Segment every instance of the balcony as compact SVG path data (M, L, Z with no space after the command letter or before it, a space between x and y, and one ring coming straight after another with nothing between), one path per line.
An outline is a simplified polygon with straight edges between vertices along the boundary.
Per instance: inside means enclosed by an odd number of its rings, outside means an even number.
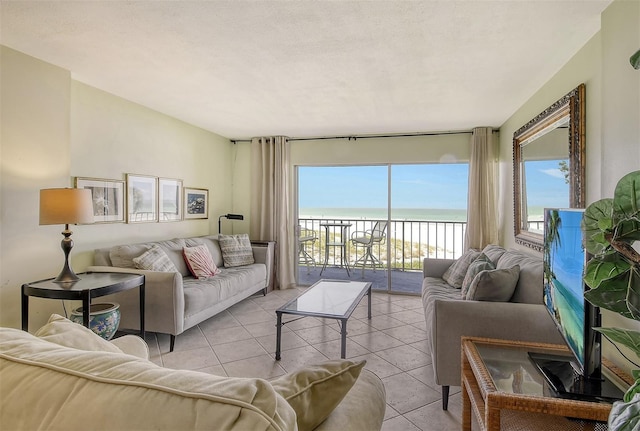
M364 255L365 247L356 247L350 240L353 232L371 230L378 220L366 219L299 218L298 223L305 236L310 236L317 239L303 243L304 251L316 262L315 266L304 260L302 250L300 256L298 276L300 285L310 285L321 279L365 280L373 282L373 289L402 293L419 294L421 289L423 258L446 258L455 259L462 256L466 222L423 220L389 220L384 242L374 245L372 254L380 259L382 265L374 271L369 265L363 270L362 266L353 266ZM327 266L320 275L325 260L326 236L327 232L321 223L342 223L351 224L344 238L341 229L330 230ZM346 260L351 268L349 276L341 258L342 248L330 244L346 243ZM390 275L390 288L388 281Z

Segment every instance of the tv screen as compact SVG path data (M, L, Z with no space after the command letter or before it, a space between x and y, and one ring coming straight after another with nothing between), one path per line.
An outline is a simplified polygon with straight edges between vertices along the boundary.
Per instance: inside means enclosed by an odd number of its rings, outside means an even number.
M545 209L544 228L544 302L549 312L576 359L582 374L588 361L587 348L588 339L591 327L586 326L591 322L586 322L587 313L585 307L583 273L586 262L586 251L583 245L583 237L581 226L584 210L564 209Z

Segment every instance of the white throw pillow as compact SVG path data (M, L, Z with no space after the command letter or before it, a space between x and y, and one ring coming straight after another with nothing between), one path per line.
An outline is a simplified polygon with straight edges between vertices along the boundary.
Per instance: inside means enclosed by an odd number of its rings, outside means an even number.
M234 267L252 264L255 263L251 243L247 234L240 234L238 235L219 235L219 242L222 253L224 265L226 267Z
M163 272L179 272L164 250L157 245L153 245L150 249L138 257L133 259L134 264L136 268L140 269Z
M117 353L124 353L118 347L94 333L93 331L79 324L73 322L57 314L52 314L49 319L48 323L39 329L34 335L37 337L52 343L67 347L83 350L92 351L103 351Z

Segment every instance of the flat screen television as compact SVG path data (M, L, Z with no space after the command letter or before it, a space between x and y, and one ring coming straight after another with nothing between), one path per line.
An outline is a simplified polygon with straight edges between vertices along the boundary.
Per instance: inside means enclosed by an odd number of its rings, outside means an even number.
M569 348L573 356L555 356L530 353L530 357L545 377L550 387L557 396L568 398L609 401L621 399L624 393L601 374L601 335L592 328L600 325L600 310L584 299L584 291L588 288L582 279L589 256L585 248L581 223L584 213L583 209L546 208L544 212L543 281L543 297L546 308Z

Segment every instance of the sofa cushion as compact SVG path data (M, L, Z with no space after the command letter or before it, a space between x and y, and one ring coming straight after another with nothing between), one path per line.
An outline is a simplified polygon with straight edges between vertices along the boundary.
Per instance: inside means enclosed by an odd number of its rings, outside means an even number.
M141 255L148 250L152 246L149 244L133 244L131 245L121 245L112 247L109 252L109 257L113 266L116 267L136 269L133 259Z
M184 259L192 275L197 278L205 278L213 276L221 272L215 265L210 252L206 245L202 244L194 247L184 247L183 250Z
M184 276L187 276L191 274L184 259L183 254L183 249L186 245L185 239L181 238L175 238L170 240L160 241L155 244L159 245L163 249L169 258L173 263L175 267L177 272Z
M461 288L469 265L480 255L479 251L473 249L469 249L446 270L442 277L447 283L456 288Z
M469 289L471 283L477 274L484 270L491 270L495 269L495 266L491 260L484 253L480 253L480 255L470 264L462 284L461 293L461 297L465 298Z
M476 275L469 287L469 290L465 299L470 300L504 302L509 301L512 296L520 274L520 267L516 265L511 268L505 269L485 270Z
M47 324L41 327L35 334L36 337L58 345L82 350L93 351L100 351L116 353L122 353L121 349L96 334L90 329L69 320L64 317L57 314L52 314L49 319Z
M155 243L151 248L139 256L133 259L134 264L136 268L140 269L164 272L178 272L177 268L169 258L164 250L157 245Z
M253 251L251 245L251 243L247 234L240 234L238 235L219 235L219 241L225 267L234 267L246 265L254 263Z
M496 263L496 269L512 268L516 264L520 266L520 273L517 285L511 300L513 302L539 304L543 304L543 260L541 254L536 254L526 253L520 250L508 249Z
M426 322L431 322L433 316L435 301L438 300L458 300L465 299L461 297L461 290L454 288L440 278L434 277L426 277L423 279L422 290L422 299Z
M366 362L362 361L355 362L344 360L335 360L316 365L310 365L270 381L276 391L286 399L296 412L299 431L310 431L317 427L335 408L342 400L354 384Z
M2 382L0 420L0 429L80 429L82 424L93 424L93 429L166 429L170 430L199 429L289 430L296 428L295 411L265 379L220 377L200 372L168 369L130 355L71 349L41 340L27 332L8 328L0 328L0 378ZM103 407L87 409L87 405Z

